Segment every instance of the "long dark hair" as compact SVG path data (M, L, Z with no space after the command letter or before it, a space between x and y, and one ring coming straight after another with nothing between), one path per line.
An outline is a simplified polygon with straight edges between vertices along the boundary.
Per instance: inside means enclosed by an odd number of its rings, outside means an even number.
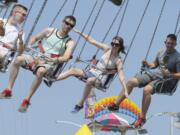
M126 54L125 49L124 42L123 38L119 36L115 36L114 38L113 36L113 40L118 40L119 42L119 47L120 45L118 52L118 53L122 52L120 53Z

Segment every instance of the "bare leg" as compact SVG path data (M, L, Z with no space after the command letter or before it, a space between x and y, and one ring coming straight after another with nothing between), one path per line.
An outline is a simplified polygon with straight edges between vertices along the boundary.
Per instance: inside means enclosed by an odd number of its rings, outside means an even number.
M83 96L78 105L81 106L83 106L84 103L87 98L91 92L94 84L96 80L96 78L94 77L92 77L88 79L86 83L85 89L83 95Z
M135 78L133 78L129 80L126 85L127 86L128 94L130 94L132 92L133 88L138 86L139 83L137 79ZM125 96L124 89L122 89L116 101L115 102L116 105L119 105L126 97Z
M137 128L143 126L143 125L146 121L146 115L151 102L151 93L153 89L151 85L146 85L144 88L143 94L142 105L142 113L140 115L139 119L134 122L134 127Z
M145 118L149 107L151 102L151 93L153 89L151 85L148 85L144 87L143 95L142 104L142 117Z
M44 67L40 67L37 71L35 79L34 79L32 84L30 88L30 91L28 95L25 99L27 99L29 102L31 98L38 88L42 81L42 79L45 73L46 73L46 69Z
M18 74L20 66L24 63L25 60L23 56L18 56L14 62L12 63L10 73L9 80L7 88L10 90L12 90L13 87Z
M78 76L79 77L84 76L84 74L83 70L75 68L72 68L60 74L57 78L57 80L63 80L71 76Z

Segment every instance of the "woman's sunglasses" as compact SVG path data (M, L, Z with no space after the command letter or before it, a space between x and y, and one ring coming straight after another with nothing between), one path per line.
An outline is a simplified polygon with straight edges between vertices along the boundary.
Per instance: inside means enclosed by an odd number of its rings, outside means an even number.
M120 47L120 44L118 43L111 42L111 46L114 47Z

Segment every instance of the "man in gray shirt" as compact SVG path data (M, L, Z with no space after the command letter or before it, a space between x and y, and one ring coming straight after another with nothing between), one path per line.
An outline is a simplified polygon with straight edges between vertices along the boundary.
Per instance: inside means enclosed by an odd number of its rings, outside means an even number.
M134 122L134 127L137 128L142 126L146 121L146 116L149 106L151 102L151 94L158 93L170 94L174 93L175 90L177 86L177 83L180 78L180 54L175 48L177 39L176 35L172 34L168 34L166 38L165 43L165 48L160 50L157 54L156 58L155 58L154 62L150 63L144 60L143 62L142 62L146 70L144 70L140 73L139 73L134 77L129 80L126 85L129 94L132 92L133 88L137 87L142 88L140 87L144 87L143 93L142 106L142 112L138 120ZM113 111L117 111L119 108L119 104L125 99L124 90L122 90L117 99L113 105L108 107L109 110Z

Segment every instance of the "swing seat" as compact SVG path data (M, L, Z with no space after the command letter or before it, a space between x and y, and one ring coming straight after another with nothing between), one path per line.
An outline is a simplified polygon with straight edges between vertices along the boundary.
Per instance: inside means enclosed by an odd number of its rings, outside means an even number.
M14 57L15 53L16 52L9 51L7 55L5 57L1 65L0 66L0 72L5 73L8 71L9 64L11 63Z
M112 3L118 6L120 6L121 5L123 0L110 0Z
M67 62L63 62L65 63L59 63L59 64L54 66L53 69L49 69L45 75L43 79L44 83L49 87L51 87L54 81L55 83L56 79L61 73L65 66L66 66ZM70 59L74 58L73 57L72 55Z
M62 71L64 64L65 63L61 63L57 65L52 69L49 69L45 75L43 79L44 83L49 87L51 87L52 84L54 84L52 83L56 81L56 79L58 76Z
M159 94L163 94L168 95L170 96L174 94L177 88L178 82L178 80L176 79L169 78L167 79L163 79L156 82L155 87L155 93Z
M107 75L103 75L102 77L103 79L103 76L107 76L106 77L105 81L104 81L100 83L95 83L94 87L104 92L106 92L108 88L109 88L112 81L115 75L116 74L109 74ZM88 78L86 77L80 77L74 76L76 77L80 80L86 83Z
M112 81L116 73L110 73L112 74L107 74L101 75L101 81L100 83L96 83L96 81L94 87L104 92L106 92L108 88L109 88ZM96 64L97 64L99 60L96 59L96 55L94 55L91 60L89 60L85 61L78 58L77 57L77 61L82 62L88 65L84 68L84 71L87 72L91 69L93 68L97 68L98 69L96 66ZM88 78L89 77L84 76L86 77L82 77L74 76L77 78L82 81L86 83ZM74 65L73 67L75 67Z

